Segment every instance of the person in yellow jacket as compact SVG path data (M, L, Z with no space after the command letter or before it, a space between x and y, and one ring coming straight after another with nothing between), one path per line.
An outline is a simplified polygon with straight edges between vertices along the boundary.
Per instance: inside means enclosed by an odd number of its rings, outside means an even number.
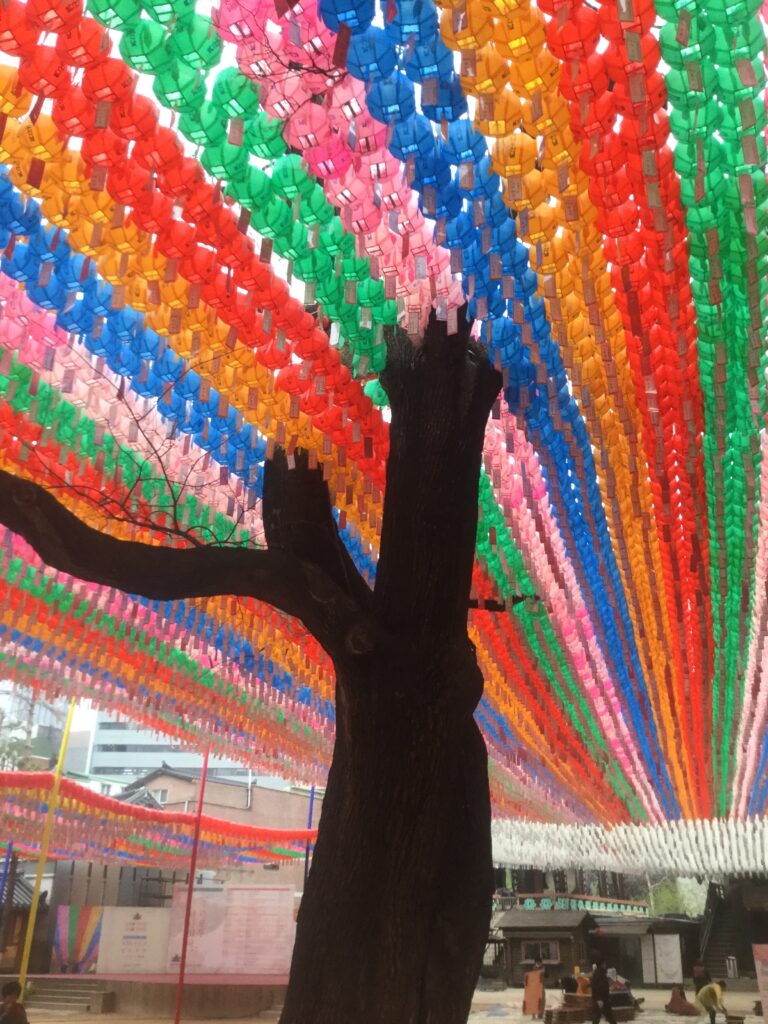
M696 999L702 1008L709 1014L710 1024L715 1024L716 1020L716 1013L719 1012L727 1017L727 1012L723 1002L723 992L727 987L724 981L711 982L703 987L698 991Z

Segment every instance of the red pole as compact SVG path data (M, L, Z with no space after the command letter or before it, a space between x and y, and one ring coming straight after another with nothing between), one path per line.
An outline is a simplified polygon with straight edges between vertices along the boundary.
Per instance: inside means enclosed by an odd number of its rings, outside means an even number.
M175 1024L180 1024L188 943L190 927L192 903L196 871L197 857L203 809L205 785L206 785L210 746L207 746L205 753L202 768L190 865L188 891L183 931L176 999Z

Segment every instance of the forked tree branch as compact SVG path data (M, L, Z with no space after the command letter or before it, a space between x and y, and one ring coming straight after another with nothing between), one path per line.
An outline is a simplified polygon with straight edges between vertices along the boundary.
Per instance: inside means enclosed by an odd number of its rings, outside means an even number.
M354 598L309 557L304 558L283 547L264 550L208 546L176 549L116 539L83 523L43 487L0 470L0 522L28 542L47 565L81 579L151 599L172 600L223 595L250 597L270 604L301 620L333 658L344 646L364 613Z
M465 633L475 550L478 509L478 488L484 432L487 418L502 386L501 375L494 370L482 348L472 338L464 311L459 312L457 333L451 335L433 312L421 344L415 347L403 332L393 331L387 340L387 365L381 377L392 408L385 508L375 592L376 609L389 629L421 638Z
M284 550L316 565L343 591L348 594L365 612L372 608L372 592L356 567L341 538L333 515L329 492L320 467L311 467L308 452L298 449L290 457L281 449L277 449L273 458L265 464L264 484L262 505L265 534L269 550Z

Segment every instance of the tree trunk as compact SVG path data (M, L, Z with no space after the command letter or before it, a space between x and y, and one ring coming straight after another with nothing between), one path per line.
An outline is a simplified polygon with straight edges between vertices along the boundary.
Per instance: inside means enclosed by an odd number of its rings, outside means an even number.
M87 526L43 487L0 470L0 522L26 539L50 566L84 580L162 601L223 594L256 598L299 618L332 657L337 672L336 743L313 863L299 915L296 944L282 1024L464 1024L488 935L493 884L487 754L473 716L484 685L466 629L477 527L479 474L485 423L502 383L463 320L453 336L434 317L418 347L397 331L387 339L388 359L382 378L392 409L386 495L376 585L372 592L357 571L337 532L323 475L306 453L280 450L265 467L263 513L268 550L199 546L171 548L119 540Z
M334 659L337 677L336 743L311 871L300 910L290 982L280 1024L466 1024L489 932L493 886L487 753L473 715L484 685L466 627L477 523L478 484L485 424L501 382L463 324L461 334L451 336L433 320L421 348L400 335L389 339L387 368L382 378L393 408L382 541L372 607L366 611L375 631L362 624Z
M405 645L400 655L355 671L337 670L337 739L307 891L302 901L290 985L280 1024L462 1024L466 1022L488 935L493 887L490 833L490 809L486 747L472 716L468 692L480 693L482 682L468 639L463 650L414 650ZM415 706L413 692L424 694Z

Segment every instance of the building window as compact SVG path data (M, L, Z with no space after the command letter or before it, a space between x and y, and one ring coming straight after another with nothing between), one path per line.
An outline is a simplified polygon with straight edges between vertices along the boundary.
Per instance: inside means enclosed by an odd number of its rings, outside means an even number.
M98 752L142 753L153 753L172 752L176 750L174 746L166 744L135 744L113 743L97 743L94 749Z
M555 964L560 963L560 958L559 943L555 941L534 941L530 942L523 942L522 947L523 955L521 963L532 963L539 959L542 963L548 963Z
M159 804L163 805L167 802L168 798L168 788L163 788L159 789L151 790L150 792L152 796Z

